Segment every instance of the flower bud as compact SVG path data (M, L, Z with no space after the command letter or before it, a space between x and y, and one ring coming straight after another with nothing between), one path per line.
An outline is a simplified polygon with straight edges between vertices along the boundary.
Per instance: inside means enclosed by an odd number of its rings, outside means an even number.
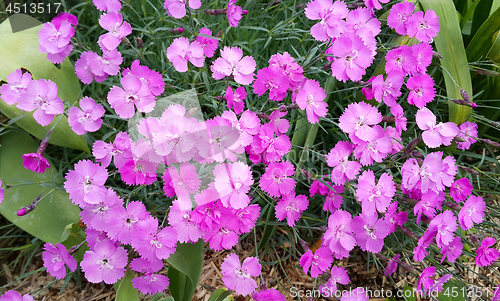
M461 88L460 89L460 94L464 100L469 101L470 101L470 98L467 92Z
M460 105L468 106L474 108L478 107L476 106L478 105L474 103L467 100L461 99L452 99L453 102Z
M482 142L487 145L491 146L495 148L500 148L500 143L493 141L489 139L481 139Z
M292 103L289 105L288 104L288 109L290 109L294 110L299 108L299 105L298 107L297 103L294 102Z
M403 151L402 159L408 156L422 140L421 134L420 136L419 136L410 142L407 146Z
M433 57L438 59L442 59L443 58L442 55L435 51L433 51Z
M52 132L53 130L54 129L50 129L47 134L45 138L44 138L40 144L40 145L37 151L37 154L42 155L43 155L46 148Z
M473 169L462 166L458 166L458 167L466 172L471 174L474 175L478 175L481 174L477 171Z
M141 49L143 46L143 42L141 38L139 37L137 37L136 40L137 48Z
M474 71L478 74L488 76L498 76L499 74L500 73L489 70L479 69L474 69Z
M18 216L23 216L29 213L34 210L36 206L39 202L41 198L42 195L39 195L34 201L34 202L29 205L18 210L17 215Z
M382 118L382 122L390 123L394 123L395 121L395 117L393 116L385 116Z
M80 244L73 246L68 250L68 254L71 255L72 255L77 252L86 241L85 240L80 243Z

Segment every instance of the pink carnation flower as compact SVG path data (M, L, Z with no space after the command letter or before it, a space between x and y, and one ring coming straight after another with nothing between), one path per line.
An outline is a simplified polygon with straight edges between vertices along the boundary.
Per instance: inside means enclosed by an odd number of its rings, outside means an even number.
M334 183L340 185L344 185L346 180L354 180L359 172L361 167L360 163L356 161L349 161L349 157L353 151L353 147L351 143L347 141L339 141L335 146L329 153L327 157L327 162L328 166L333 167L331 178Z
M407 82L407 87L410 92L408 98L408 103L412 104L419 108L419 109L425 107L427 103L432 102L436 94L434 87L434 81L430 75L426 73L421 74L423 75L416 75L409 78Z
M410 37L414 37L420 42L431 43L438 33L440 28L438 15L432 10L427 10L425 13L422 11L415 12L409 19L407 25L407 33Z
M136 76L140 79L142 84L148 86L150 91L152 95L157 96L161 95L165 89L165 83L162 76L158 71L152 70L146 66L141 66L139 60L135 60L131 65L130 70L129 68L123 69L123 77L130 73Z
M290 138L286 135L275 135L274 126L268 123L260 127L258 134L254 136L252 144L250 146L251 151L250 158L254 163L265 162L263 163L275 162L280 161L284 155L285 155L290 151L291 147L291 143ZM256 154L257 159L253 158Z
M177 232L171 227L164 227L160 231L157 218L147 217L143 220L138 222L134 235L132 237L131 244L139 253L142 257L149 260L166 259L175 252L177 240Z
M80 214L82 221L86 224L88 228L92 228L98 231L109 231L109 228L107 224L108 216L109 212L113 211L119 207L123 207L123 201L116 193L112 188L108 188L105 196L99 203L87 205Z
M256 292L252 293L252 298L256 301L286 301L286 298L277 289L271 288L269 289L263 290Z
M328 282L323 285L320 286L319 289L323 294L326 297L334 297L337 290L337 283L344 284L342 285L347 285L350 281L350 279L345 268L341 267L337 267L333 266L330 272L331 276L328 280Z
M72 50L73 46L70 42L75 33L73 26L77 26L77 19L75 16L68 13L61 13L50 22L44 23L38 34L39 42L39 49L41 53L47 53L47 59L55 64L61 63L69 54Z
M29 112L35 110L33 116L36 122L43 126L49 125L53 120L55 115L64 114L64 105L61 99L57 96L58 92L58 88L56 84L49 80L41 79L39 80L33 80L28 87L25 94L18 99L17 107L22 110Z
M210 58L214 56L216 49L217 51L219 41L218 39L212 36L212 32L209 28L204 27L200 29L200 34L196 36L196 41L202 46L203 50L205 56Z
M139 290L143 294L155 294L161 292L165 290L169 284L169 279L166 275L155 274L155 272L159 271L165 266L161 260L155 260L151 261L143 258L134 258L130 264L131 270L145 274L139 277L135 277L132 281L133 287Z
M269 90L269 99L276 101L281 101L286 97L289 84L288 78L284 75L281 70L275 67L265 67L257 72L257 77L253 85L254 89L254 93L258 96L262 96L265 92Z
M457 230L458 226L456 222L457 220L455 216L451 210L446 210L439 214L429 223L429 231L436 232L436 242L439 248L449 244L454 238L454 232Z
M43 154L35 153L28 153L22 155L23 162L23 166L27 169L38 173L44 173L47 168L50 168L50 164L47 159L46 159L41 155Z
M446 258L450 263L454 263L462 253L463 247L463 245L461 241L461 238L457 236L453 240L449 245L443 246L441 253L443 255L441 261L442 264Z
M363 251L367 251L377 253L381 251L383 247L384 243L384 239L389 233L389 227L386 222L382 219L378 219L378 216L376 214L370 215L365 215L364 213L353 218L352 228L358 245L360 246Z
M355 9L350 11L349 12L346 18L346 23L347 29L346 33L358 35L371 50L376 51L376 42L375 38L381 31L381 24L379 20L374 15L372 10L365 7L359 7Z
M457 148L463 150L465 150L469 149L471 145L477 142L478 132L478 127L476 123L471 123L473 122L466 121L459 126L459 132L457 136L458 137L462 138L463 141L457 141Z
M476 222L478 224L482 223L485 213L486 205L482 197L470 196L467 200L464 205L461 209L459 213L459 221L462 229L467 230L471 229Z
M107 76L114 76L118 74L120 70L120 65L123 61L120 51L119 53L116 49L108 50L104 49L102 57L98 55L94 52L88 52L86 58L86 62L92 73L98 82L97 78L107 78Z
M427 72L427 68L432 62L433 55L433 51L432 46L428 43L418 43L411 46L412 49L415 57L417 61L415 73L418 74L426 73Z
M305 110L307 114L307 118L310 123L316 123L319 121L319 117L325 117L328 112L328 104L323 100L326 98L326 94L324 90L320 85L318 81L308 79L305 83L300 91L297 96L295 100L297 104L301 110Z
M157 176L156 172L158 164L154 163L147 160L137 159L131 159L126 161L123 165L119 167L119 171L121 175L123 182L130 186L135 185L149 185L157 180Z
M364 0L365 5L369 8L373 8L378 10L381 9L382 9L382 5L379 3L387 3L390 1L388 0Z
M269 123L273 125L274 131L276 135L280 135L285 134L287 133L290 127L290 123L287 119L283 118L287 113L288 112L282 112L279 110L274 110L269 117Z
M105 240L96 243L92 251L87 251L84 255L83 260L80 264L82 270L85 274L85 278L92 283L98 283L103 281L107 284L111 284L116 283L116 281L124 276L125 272L125 266L127 265L128 257L127 251L122 247L116 247L114 243L110 242L109 240Z
M304 79L303 68L293 59L287 51L282 54L278 53L271 56L268 62L270 67L275 67L281 69L283 73L289 80L289 86L291 90L298 85Z
M100 104L96 104L96 103L93 99L88 97L85 97L80 100L79 104L81 109L77 107L73 107L69 110L68 115L68 122L71 127L73 131L79 135L83 135L87 132L93 132L98 131L102 124L102 116L104 115L105 111L104 107Z
M200 225L192 217L192 209L190 208L187 210L182 210L179 201L174 201L172 206L170 206L170 211L168 215L168 219L169 223L177 233L178 241L182 243L188 242L191 243L196 243L205 233L200 229Z
M61 244L56 244L56 247L50 243L45 243L44 247L44 251L42 254L42 259L46 268L48 273L53 277L59 279L63 279L66 275L66 264L73 273L77 267L77 262L72 256L68 254L66 247Z
M314 252L314 253L310 250L301 256L300 261L300 265L303 269L304 273L307 275L309 268L311 269L310 273L312 278L316 278L322 273L329 269L331 266L333 261L332 252L329 248L325 247L321 247Z
M130 142L130 138L126 132L119 132L116 136L114 142L105 143L105 142L99 140L94 143L92 155L95 157L96 161L100 163L104 167L108 167L112 159L114 160L114 163L117 168L121 167L122 165L130 159L132 159L132 155Z
M216 59L212 65L211 68L213 78L218 80L223 78L227 76L233 75L236 82L243 85L247 85L251 83L254 79L254 72L256 67L256 63L252 56L247 56L243 57L243 52L240 48L236 47L225 47L221 52L221 57Z
M97 9L101 11L114 12L118 12L120 11L122 6L121 4L121 0L93 0L93 4L95 5Z
M196 167L188 163L182 163L178 171L176 167L172 166L168 167L163 174L162 178L164 182L163 191L167 197L172 197L177 196L181 210L188 210L192 208L192 204L190 195L198 192L200 187L201 182L196 171Z
M127 36L132 33L132 27L128 22L124 22L121 14L116 12L109 12L100 16L99 22L100 26L109 32L102 36L102 43L107 50L111 50L116 49L121 42L123 38Z
M241 7L236 5L237 0L229 0L226 14L227 14L229 25L232 27L237 27L239 23L240 19L241 21L243 11Z
M131 118L135 113L135 107L137 107L138 111L145 113L151 112L155 106L155 98L151 93L150 89L145 85L143 85L140 79L136 76L132 74L129 74L121 78L121 84L123 88L115 86L112 88L108 94L107 99L111 106L121 118Z
M227 111L223 112L222 117L230 121L233 127L239 130L241 143L242 146L247 146L251 144L253 140L253 136L259 132L260 124L260 120L257 116L257 114L251 111L247 110L241 114L240 119L236 116L235 112Z
M89 160L83 160L74 165L74 170L69 170L65 177L66 180L64 186L66 191L73 202L83 208L88 204L95 204L100 202L104 197L107 191L104 185L108 177L108 173L106 169L98 164L96 164Z
M312 0L307 5L305 9L305 14L308 19L313 20L320 20L320 22L311 27L311 35L317 40L322 41L326 41L331 38L337 38L346 30L346 23L343 19L348 15L349 11L345 2L341 1L323 0Z
M345 82L348 80L357 81L361 80L363 75L366 73L366 69L372 64L374 57L372 51L366 46L361 38L355 35L347 36L342 35L333 42L332 49L332 53L335 58L332 64L332 75L336 77L339 80Z
M164 5L164 7L167 11L169 16L171 16L177 19L179 19L183 18L186 14L186 6L189 5L189 7L193 9L197 9L201 7L201 0L165 0Z
M7 83L1 85L0 90L0 96L3 101L9 105L13 105L17 103L20 96L26 92L29 85L32 81L32 75L28 72L23 73L21 69L16 69L18 70L13 71L7 75Z
M473 187L468 178L461 178L452 183L450 190L450 195L456 203L457 202L461 202L463 201L472 193Z
M430 291L436 290L434 291L440 292L443 288L443 284L447 282L452 276L448 274L438 279L435 279L435 271L436 271L434 266L431 266L424 269L418 280L417 287L417 291L423 291L424 294Z
M246 91L244 87L241 87L237 88L233 93L233 89L229 85L226 91L226 97L228 109L233 109L235 114L239 114L243 112L245 104L244 100L246 99L247 95Z
M356 245L356 241L353 235L352 228L352 218L350 213L346 211L342 210L337 210L329 217L328 224L328 228L323 237L323 245L327 246L333 253L336 259L341 259L349 256L349 251L353 249Z
M107 77L107 75L99 76L95 74L90 66L90 62L91 62L90 58L100 58L98 55L91 51L86 51L81 54L79 59L75 63L75 72L78 77L82 83L87 84L91 84L94 79L98 82L103 82Z
M397 226L401 226L405 224L408 219L408 213L404 211L398 212L397 211L398 207L398 203L396 202L392 202L394 203L390 204L385 215L384 214L384 219L388 225L389 227L389 233L391 233L395 231Z
M258 261L258 257L247 257L241 265L239 258L236 254L232 253L227 256L221 266L224 285L231 290L235 290L239 294L246 296L254 292L257 287L257 282L250 277L258 277L261 273L261 266Z
M252 178L252 174L249 166L241 162L237 162L230 164L221 164L216 166L213 171L215 178L215 187L220 196L220 199L223 205L230 208L239 209L246 207L250 202L250 197L246 194L250 191L250 187L254 182Z
M424 131L422 135L423 140L426 145L431 148L435 148L443 145L447 146L451 145L452 140L456 137L459 131L458 127L455 123L451 122L441 123L437 124L436 117L430 110L424 107L417 111L416 116L416 121L419 128Z
M360 140L355 136L352 137L353 142L357 144L354 150L353 154L355 159L359 159L360 163L364 166L367 166L373 164L373 161L381 163L386 156L392 151L392 139L384 130L380 125L376 125L376 126L372 128L373 132L373 135L369 142Z
M383 101L387 106L392 107L397 104L397 98L402 95L401 89L403 82L404 78L400 74L396 73L389 73L384 81L383 75L379 75L374 78L372 82L373 91L373 95L375 99L380 103Z
M119 206L109 211L107 215L106 221L107 225L107 229L109 237L114 240L118 240L124 244L130 244L132 237L135 232L138 222L146 219L149 215L143 203L138 201L133 201L128 204L126 208Z
M293 191L283 196L281 200L276 204L275 209L276 218L280 221L287 219L287 223L289 227L293 227L300 218L302 212L308 207L309 203L308 198L304 195L298 195L296 196L294 191Z
M22 295L19 293L13 290L8 290L1 296L0 297L0 301L34 301L33 297L32 296L28 294Z
M475 264L481 267L490 265L500 257L500 251L495 248L488 248L490 247L494 245L495 245L496 241L494 238L490 237L485 237L481 243L481 246L478 247L476 251Z
M382 174L377 184L375 182L375 176L372 170L365 170L358 180L358 186L356 192L356 196L362 204L363 213L367 215L374 215L377 211L381 213L385 213L395 194L396 190L392 177L392 176L387 173Z
M407 28L408 20L413 13L415 9L415 5L411 2L401 2L392 6L388 17L387 18L387 22L388 26L394 29L400 35L407 35Z
M378 112L377 108L363 102L357 103L350 103L339 119L339 126L341 130L350 135L351 139L354 136L364 141L372 141L377 132L372 126L382 122L382 115Z
M203 67L204 63L204 59L203 48L199 42L195 41L190 43L188 39L184 37L180 37L173 40L172 44L167 48L167 57L174 67L178 72L186 72L188 69L188 61L192 63L195 67Z
M294 189L296 184L296 180L290 177L295 173L295 169L293 165L287 161L279 163L270 163L266 168L266 172L261 178L259 183L262 190L263 190L273 197L279 197L285 195L289 193Z
M388 75L393 73L399 75L400 77L404 77L415 72L416 68L417 61L414 55L413 51L410 46L402 45L395 49L388 51L385 58L386 60L385 70Z
M390 111L392 115L394 115L395 128L396 128L397 133L401 135L402 132L407 130L407 119L404 115L404 112L402 106L398 104L395 104L395 105L391 107Z

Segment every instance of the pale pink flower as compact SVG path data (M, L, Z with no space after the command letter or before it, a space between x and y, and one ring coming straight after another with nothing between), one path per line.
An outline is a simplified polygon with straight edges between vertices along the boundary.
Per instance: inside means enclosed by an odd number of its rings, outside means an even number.
M168 219L169 223L177 233L177 237L179 242L184 243L188 242L191 243L196 243L204 234L200 227L199 223L195 222L192 216L192 209L190 208L187 210L182 210L181 207L180 202L177 200L172 203L170 207L170 211L168 215Z
M471 123L473 122L466 121L459 126L459 132L457 136L461 138L466 141L457 141L457 148L462 150L466 150L469 149L471 145L477 142L478 132L478 127L476 123Z
M174 67L178 72L186 72L188 69L188 61L192 63L195 67L203 67L204 63L204 59L203 48L200 43L195 41L190 43L188 39L184 37L180 37L173 40L172 44L167 48L167 57Z
M424 131L422 135L423 140L426 145L431 148L436 148L443 144L443 145L447 146L451 145L452 140L456 137L459 132L459 128L455 123L451 122L441 123L437 124L436 117L430 110L423 106L416 114L416 121L419 128Z
M121 4L121 0L93 0L93 4L95 5L97 9L101 11L114 12L118 12L120 11L122 6Z
M13 105L17 103L21 95L26 92L29 85L32 81L32 75L28 72L23 73L21 69L16 69L18 70L13 71L7 75L7 83L1 85L0 90L0 96L3 101L9 105Z
M294 191L293 191L283 196L281 200L276 204L275 209L276 218L280 221L287 219L287 223L289 227L293 227L300 218L302 212L308 207L309 203L308 198L304 195L298 195L296 196Z
M354 136L364 141L372 141L377 134L377 130L371 127L381 122L382 120L382 116L375 107L363 102L357 103L350 103L339 119L339 126L341 130L350 135L351 139Z
M381 213L385 213L395 194L396 189L391 175L387 173L382 174L377 184L375 182L375 176L372 170L365 170L358 180L358 186L356 192L356 196L362 204L363 213L367 215L374 215L377 211Z
M218 80L223 78L227 76L233 75L236 82L243 85L247 85L253 82L254 76L254 72L256 67L256 63L252 56L247 56L243 57L243 52L240 48L236 47L225 47L221 52L221 57L215 60L211 67L212 77Z
M197 9L201 7L201 0L165 0L164 5L164 7L167 11L169 15L177 19L179 19L183 18L186 14L186 6L189 5L189 7L193 9Z
M137 107L138 111L145 113L151 112L155 106L155 98L152 94L148 86L142 84L141 80L136 76L132 74L129 74L121 78L121 84L123 88L115 86L109 91L107 98L111 106L121 118L131 118L135 113L135 107Z
M232 253L227 256L221 266L224 285L231 290L235 290L239 294L245 296L254 292L257 287L257 282L250 277L258 277L261 273L261 264L259 264L257 257L247 257L241 265L239 258L236 254Z
M336 77L339 80L345 82L348 80L357 81L361 80L363 75L366 73L366 69L373 63L374 56L371 50L366 46L361 38L355 35L346 36L342 35L333 42L332 49L332 53L335 57L331 67L332 69L332 75Z
M55 246L50 243L44 243L44 251L42 254L42 259L46 268L48 273L53 277L59 279L63 279L66 275L66 265L73 273L77 267L77 263L75 259L69 254L65 246L59 243Z
M29 112L35 110L33 117L37 123L43 126L49 125L53 120L55 115L64 114L64 105L61 99L57 96L58 92L58 87L54 82L44 79L31 81L23 97L19 97L17 107L22 110Z
M150 260L163 259L167 259L176 251L177 233L172 227L167 227L159 228L158 221L156 218L148 217L143 220L138 222L134 235L132 237L131 244L139 253L142 257Z
M241 162L236 162L231 164L220 164L215 167L213 171L215 178L215 187L220 196L220 199L223 205L230 208L239 209L246 207L250 203L250 199L247 193L250 191L250 187L254 182L251 171L249 166Z
M331 175L332 182L338 185L344 185L346 180L351 180L355 179L360 170L361 166L359 162L355 161L349 161L349 157L353 151L353 146L350 142L346 141L339 141L335 146L329 153L327 157L327 162L328 166L333 167Z
M336 259L341 259L349 256L349 251L353 249L356 245L356 240L353 235L352 226L352 218L350 213L346 211L339 209L332 214L329 218L328 223L328 227L327 231L323 234L323 245L327 246L333 253Z
M318 81L308 79L305 83L300 91L297 96L295 100L297 104L301 110L305 110L307 114L307 118L310 123L316 123L319 121L319 117L325 117L328 112L328 104L324 101L326 97L326 94L324 90L320 85Z
M116 49L121 42L123 38L127 36L132 33L132 27L128 22L124 22L121 14L116 12L109 12L100 16L99 22L100 26L108 31L108 33L104 34L102 39L102 43L106 49L111 50Z
M349 11L344 1L320 0L313 0L308 3L305 9L305 14L308 19L313 20L320 20L320 22L311 27L311 35L317 40L322 41L326 41L331 38L337 38L345 31L346 23L343 19L347 16Z
M92 283L98 283L103 281L107 284L112 284L125 275L125 267L127 264L128 259L127 252L123 247L116 247L114 243L110 242L109 240L105 240L96 243L93 249L85 252L83 260L80 264L82 270L85 274L85 278Z
M452 210L445 210L432 219L432 220L429 224L429 231L436 231L436 242L438 247L442 247L449 244L454 238L454 233L458 227L457 223L457 219Z
M407 33L410 37L414 37L420 42L431 43L438 33L440 28L438 15L432 10L427 10L425 13L422 11L415 12L408 20L407 27Z
M104 108L101 104L97 104L93 99L88 97L83 97L79 102L81 109L77 107L73 107L69 110L68 115L68 122L74 132L79 135L83 135L87 132L93 132L98 131L102 124L102 117L105 112Z
M462 229L467 230L471 229L474 225L474 223L478 224L482 223L485 213L486 205L482 197L470 196L467 200L464 205L461 209L459 213L459 221Z
M151 261L143 258L134 258L130 264L131 270L145 274L139 277L135 277L132 281L133 287L139 290L143 294L154 294L159 293L165 290L169 284L169 279L167 276L153 273L159 271L165 266L161 260L155 260Z
M377 253L381 251L383 247L384 243L384 239L389 233L389 227L386 222L382 219L378 219L377 214L369 215L365 215L364 213L353 218L352 229L355 235L357 243L363 251L367 251Z

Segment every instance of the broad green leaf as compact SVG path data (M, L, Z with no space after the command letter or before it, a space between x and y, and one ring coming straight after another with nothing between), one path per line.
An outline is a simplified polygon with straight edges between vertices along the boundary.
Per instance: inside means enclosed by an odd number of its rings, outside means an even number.
M221 301L226 299L231 293L231 291L230 291L225 288L220 288L213 292L208 301Z
M172 295L176 301L188 301L192 300L201 273L203 261L203 241L201 240L195 244L185 243L178 243L177 245L176 252L170 256L167 260L169 264L168 275L170 282L169 288Z
M477 6L474 11L472 20L471 35L473 36L477 33L478 29L482 26L487 19L488 19L492 4L492 0L482 0L478 1L475 1L474 5L478 5Z
M131 280L134 278L132 273L128 270L123 278L113 285L116 291L116 296L115 300L118 301L138 301L140 300L139 295L139 293L137 289L133 287Z
M413 289L410 287L406 285L405 285L403 289L403 294L405 298L403 298L407 301L416 301L415 293Z
M62 178L53 178L58 172L53 166L41 174L25 169L22 164L22 154L36 152L38 145L27 133L21 130L15 130L1 137L0 144L0 174L5 192L5 197L0 206L0 213L17 226L41 240L55 244L61 242L67 225L78 223L80 209L70 201L67 193L61 189ZM60 187L40 201L36 208L30 213L22 217L17 216L17 211L33 202L40 194L44 196L51 191L53 182ZM5 185L16 185L24 182L33 184L12 187L5 189ZM49 184L43 186L39 183Z
M443 70L447 94L450 99L462 99L459 87L466 91L471 98L473 97L472 85L467 58L462 37L461 31L454 4L452 0L421 0L420 2L424 10L433 9L439 17L440 29L439 33L434 39L437 51L442 55L441 64L446 71ZM460 124L468 120L473 110L469 107L456 104L449 99L450 121Z
M42 26L36 27L16 33L12 33L8 18L0 25L0 55L2 59L0 66L0 80L6 81L6 76L11 72L20 68L25 68L31 73L34 79L49 79L57 84L58 88L58 96L70 106L77 102L81 92L79 81L69 60L67 59L60 65L60 69L56 68L51 62L46 59L46 54L39 53L38 36L38 32ZM78 135L73 132L68 123L67 118L63 115L55 117L53 122L48 126L44 127L38 124L34 119L31 112L26 112L18 109L15 105L10 106L0 100L0 111L10 119L26 114L27 115L16 122L17 125L39 139L43 139L50 128L61 118L62 118L52 134L49 142L52 144L81 150L90 153L87 143L83 137Z
M472 39L468 46L466 50L467 57L470 62L474 62L479 61L485 59L487 54L493 45L495 41L496 34L500 29L500 8L498 8L483 24L478 30Z

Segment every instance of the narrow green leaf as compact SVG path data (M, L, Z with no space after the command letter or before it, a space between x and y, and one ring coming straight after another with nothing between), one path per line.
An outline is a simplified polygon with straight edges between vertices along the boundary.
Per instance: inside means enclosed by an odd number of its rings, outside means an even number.
M207 300L210 301L221 301L225 299L226 297L230 295L231 291L230 291L225 288L220 288L218 289L212 293L211 297Z
M460 91L460 87L467 92L472 99L473 95L472 86L468 63L463 41L461 31L454 4L452 0L421 0L420 2L424 10L433 9L439 17L440 30L434 41L438 52L442 55L441 64L446 71L443 71L447 94L450 99L461 99ZM450 100L448 103L450 112L450 121L460 124L468 120L472 111L471 107L456 104Z
M492 0L482 0L478 1L475 1L476 8L474 11L472 20L471 35L473 36L477 33L478 29L482 26L484 22L488 19L492 4Z
M497 31L495 40L492 46L488 52L486 57L491 60L497 63L500 63L500 38Z
M58 96L70 106L76 103L81 92L79 81L68 58L60 65L60 69L56 68L51 62L46 59L46 54L39 53L38 36L38 32L42 26L36 27L16 33L12 33L8 18L0 25L0 55L2 59L0 66L0 80L6 80L6 76L11 72L20 68L25 68L31 73L34 79L49 79L57 84L58 88ZM10 106L0 100L0 111L10 119L14 119L22 115L26 115L25 117L17 120L16 124L37 138L43 139L50 128L62 117L62 119L53 131L49 142L52 144L81 150L90 153L88 146L84 138L74 133L68 124L67 117L63 116L56 116L50 126L44 127L38 124L34 119L31 112L26 112L18 109L15 105Z
M176 301L188 301L192 300L201 273L203 261L203 241L201 240L195 244L185 243L178 243L177 245L176 252L169 257L167 261L170 265L168 272L170 283L169 288L173 296Z
M470 62L475 62L480 60L484 60L488 52L494 44L496 32L500 31L500 8L498 8L483 24L478 30L467 47L466 51L467 57Z
M15 130L1 137L0 156L0 176L4 186L18 184L24 182L15 179L24 179L34 184L15 186L5 189L5 197L0 206L0 213L17 226L34 236L46 242L58 243L62 241L66 226L70 224L78 223L80 209L70 201L67 193L62 190L56 190L44 198L31 213L20 217L16 214L18 210L32 203L40 194L43 196L50 192L52 188L44 187L37 183L44 182L53 183L62 183L62 179L52 177L58 173L54 167L49 168L42 175L25 169L22 164L22 154L36 152L38 145L27 133L21 130Z
M140 299L138 290L133 287L131 280L134 278L132 273L129 271L127 271L124 277L116 283L115 282L114 287L116 291L116 296L115 300L118 301L139 301Z

